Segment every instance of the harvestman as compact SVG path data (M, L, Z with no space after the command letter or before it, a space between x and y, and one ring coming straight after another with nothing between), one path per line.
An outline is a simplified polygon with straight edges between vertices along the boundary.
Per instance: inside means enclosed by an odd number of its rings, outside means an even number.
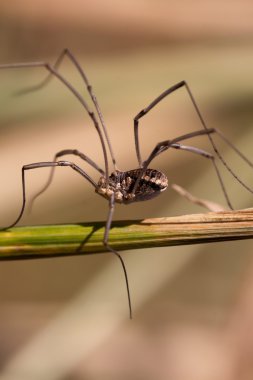
M217 149L211 135L215 133L224 141L246 162L253 168L253 164L216 128L208 128L202 116L188 84L184 80L169 88L152 101L149 105L138 113L134 119L134 132L135 146L138 163L138 168L124 172L118 170L115 158L101 111L91 85L82 68L75 57L69 50L65 48L59 56L54 65L44 62L31 62L0 65L0 69L13 69L37 67L46 69L50 74L38 85L25 89L19 93L25 93L39 89L48 83L53 76L59 79L79 101L90 117L98 134L101 143L104 159L104 169L100 168L90 157L75 149L64 149L55 154L53 161L33 163L22 167L22 181L23 201L21 211L14 223L5 228L10 228L16 225L22 217L26 204L25 181L25 171L45 167L52 167L51 172L47 182L40 192L35 195L32 201L50 185L55 167L60 166L70 167L82 176L94 187L94 191L109 201L109 211L106 223L103 243L106 249L116 255L121 263L124 273L127 291L130 318L132 318L132 308L128 278L124 261L118 252L109 245L109 235L115 203L125 204L152 199L167 189L168 185L167 175L158 170L152 169L148 166L158 155L170 148L192 152L210 160L214 167L219 182L229 208L233 209L231 203L215 160L215 156L219 158L225 167L242 186L253 194L253 189L249 188L233 171L225 161ZM144 162L141 156L138 131L139 125L139 120L155 107L163 98L183 87L188 94L201 123L202 129L179 136L175 138L157 143ZM58 68L65 56L68 57L80 74L95 108L95 112L90 108L82 96L63 75L58 72ZM79 157L100 173L98 184L80 167L73 162L57 159L65 155L74 155ZM179 142L207 134L215 153L211 154L205 151L195 147L182 144ZM109 175L108 151L114 168L113 172Z

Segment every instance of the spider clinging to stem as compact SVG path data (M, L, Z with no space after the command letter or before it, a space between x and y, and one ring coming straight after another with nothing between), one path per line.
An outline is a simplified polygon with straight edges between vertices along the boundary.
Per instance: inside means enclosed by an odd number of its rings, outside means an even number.
M115 157L100 108L92 87L85 73L76 58L69 49L64 49L56 61L54 65L44 62L31 62L0 65L0 69L41 68L48 70L48 76L38 85L24 89L19 93L25 93L39 89L48 83L54 76L76 97L88 114L98 134L102 149L104 161L104 169L100 168L90 157L75 149L65 149L56 153L52 161L39 162L26 165L22 167L22 190L23 198L21 210L16 220L5 229L15 226L21 218L25 210L26 200L25 171L45 167L51 167L50 175L44 187L33 197L32 202L50 185L53 177L54 169L59 166L70 167L82 176L92 185L96 192L107 200L109 204L109 210L106 222L103 243L106 249L114 254L119 259L123 269L126 285L130 318L132 318L132 306L127 272L122 256L109 244L109 235L114 211L115 203L126 204L141 201L147 201L157 196L168 188L168 180L166 175L158 170L150 168L151 162L160 154L171 148L194 153L211 161L213 165L224 196L230 209L232 209L231 203L216 162L217 157L238 182L250 192L253 193L253 189L247 186L234 172L228 165L219 152L211 135L216 134L224 141L247 163L253 168L253 164L216 128L208 128L202 116L187 82L181 81L170 87L153 100L149 105L138 113L134 119L134 131L135 149L139 167L122 172L118 169ZM181 88L185 89L200 120L201 129L167 140L157 143L147 158L143 160L140 152L139 133L139 121L160 102L169 95ZM89 95L93 103L94 109L90 108L81 94L58 70L64 57L68 57L78 71L87 89ZM71 161L58 160L65 155L72 155L77 156L86 162L98 172L100 176L98 182L94 181L82 168ZM196 147L182 144L183 141L205 135L209 137L214 153L212 154ZM109 158L113 167L113 173L109 173Z

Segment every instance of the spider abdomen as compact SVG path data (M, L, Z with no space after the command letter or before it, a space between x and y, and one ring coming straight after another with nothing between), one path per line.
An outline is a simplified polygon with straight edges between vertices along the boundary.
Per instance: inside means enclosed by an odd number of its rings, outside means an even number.
M98 186L98 193L109 199L113 192L115 196L115 202L120 203L125 203L125 204L138 201L143 201L151 199L157 196L162 192L166 190L168 186L168 180L166 175L160 171L152 169L147 169L142 175L135 190L135 186L136 182L140 175L143 169L139 168L124 172L118 171L114 171L109 177L109 183L106 187L106 181L104 176L99 179Z

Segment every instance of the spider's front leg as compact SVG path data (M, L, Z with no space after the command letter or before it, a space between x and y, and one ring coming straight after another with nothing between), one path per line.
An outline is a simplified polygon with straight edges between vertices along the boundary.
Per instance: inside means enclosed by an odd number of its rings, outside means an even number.
M104 246L120 260L121 265L123 269L126 284L128 301L129 307L129 314L131 320L132 318L132 308L131 301L129 284L128 277L124 261L120 254L110 246L108 242L109 238L110 229L112 221L113 213L114 213L115 201L115 197L113 192L109 200L109 210L105 228L104 238L103 240Z
M52 162L57 162L58 158L63 156L66 155L73 155L77 156L87 163L92 167L97 170L100 174L105 176L105 172L91 159L86 155L76 149L65 149L56 153ZM53 179L54 172L55 168L55 165L53 165L46 183L45 184L31 199L29 206L29 212L32 209L34 202L41 194L45 192L50 185Z
M78 166L72 162L66 161L59 161L55 162L42 162L29 164L22 167L22 205L21 210L16 220L10 225L9 226L4 228L4 231L13 227L19 222L22 217L24 213L26 202L26 195L25 176L25 172L28 170L46 167L66 166L71 168L77 172L87 180L91 183L91 185L97 189L97 185L89 175Z
M90 97L91 98L96 110L109 148L115 171L117 169L116 164L116 160L111 144L108 134L104 119L98 102L92 86L87 76L74 54L66 47L60 54L55 62L52 66L47 65L47 70L49 70L48 74L41 82L36 85L25 88L17 92L17 95L27 94L27 93L39 90L48 84L58 70L64 58L68 57L72 63L79 73L85 85ZM89 111L89 107L85 107L88 112L91 117L91 112ZM96 118L92 117L96 125Z

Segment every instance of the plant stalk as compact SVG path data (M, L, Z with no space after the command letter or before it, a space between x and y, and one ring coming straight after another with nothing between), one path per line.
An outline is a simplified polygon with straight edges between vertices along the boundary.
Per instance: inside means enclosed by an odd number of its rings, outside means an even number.
M207 213L132 221L117 221L113 223L110 232L109 240L111 247L118 251L127 250L193 244L246 239L253 238L253 209L244 209L246 210ZM0 260L6 260L80 255L106 252L103 241L105 221L85 223L17 227L0 231Z

